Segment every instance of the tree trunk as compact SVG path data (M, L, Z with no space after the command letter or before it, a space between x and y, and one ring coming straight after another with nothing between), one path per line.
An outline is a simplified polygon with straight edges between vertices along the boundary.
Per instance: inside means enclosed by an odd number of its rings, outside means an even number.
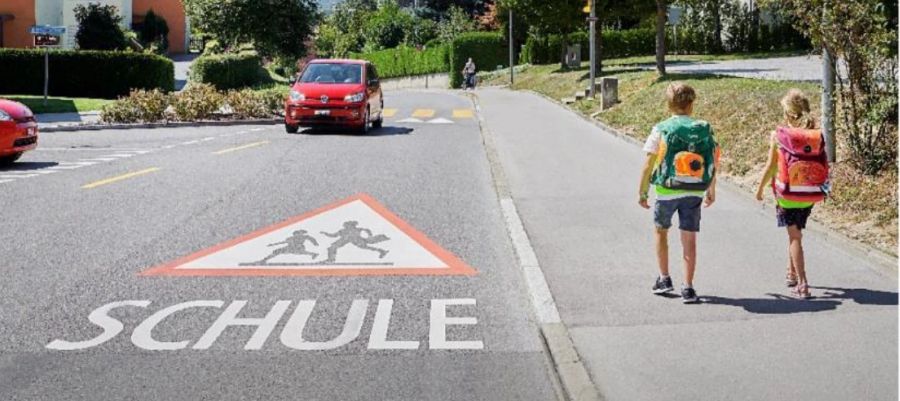
M712 7L711 11L714 22L714 36L712 45L714 53L723 53L722 31L723 27L722 26L721 12L720 10L721 6L718 1L711 3Z
M657 70L660 76L666 76L665 61L666 46L665 43L665 27L667 19L667 4L666 0L656 0L657 9L656 18L656 62Z

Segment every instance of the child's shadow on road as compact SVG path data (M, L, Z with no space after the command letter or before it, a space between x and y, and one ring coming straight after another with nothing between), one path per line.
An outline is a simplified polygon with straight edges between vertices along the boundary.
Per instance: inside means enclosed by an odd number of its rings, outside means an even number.
M714 296L702 297L702 303L717 305L726 305L740 307L750 313L765 314L785 314L834 310L846 300L851 300L860 305L898 305L898 294L894 292L872 290L855 288L849 289L834 287L810 287L814 289L824 290L824 293L817 294L812 300L800 300L781 294L765 294L772 298L729 298Z

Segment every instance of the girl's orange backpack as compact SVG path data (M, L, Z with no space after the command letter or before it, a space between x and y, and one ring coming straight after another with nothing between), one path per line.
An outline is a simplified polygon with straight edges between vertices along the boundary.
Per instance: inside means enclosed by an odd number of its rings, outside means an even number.
M828 159L824 146L824 137L820 130L782 127L778 127L776 134L776 140L779 146L778 153L778 173L773 183L775 194L780 198L792 201L811 202L820 202L827 196L829 177L829 168Z

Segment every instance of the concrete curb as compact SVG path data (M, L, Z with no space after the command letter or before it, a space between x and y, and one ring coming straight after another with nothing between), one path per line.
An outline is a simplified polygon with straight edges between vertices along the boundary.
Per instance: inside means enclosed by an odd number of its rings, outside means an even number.
M167 128L205 127L212 126L260 125L273 125L282 124L284 120L281 118L274 118L272 119L236 120L218 121L180 122L154 123L130 124L94 124L72 125L66 125L39 127L39 133L87 131L110 130L144 129Z
M869 260L874 263L875 271L896 280L898 276L898 258L838 232L823 224L811 219L807 225L807 230L811 230L824 238L826 242L834 243L847 248L850 253ZM570 107L548 96L532 90L522 90L522 91L542 97L564 108L578 117L600 128L607 133L639 147L643 145L639 140L616 129L600 121L584 115ZM745 198L755 200L753 196L746 187L742 186L726 176L719 182Z
M539 327L542 340L550 357L550 363L563 393L558 395L561 400L578 401L598 401L602 399L597 387L592 380L573 343L567 328L560 318L558 310L528 236L517 210L512 196L490 132L483 117L477 94L467 93L475 106L477 117L495 188L511 241L529 291L534 315Z

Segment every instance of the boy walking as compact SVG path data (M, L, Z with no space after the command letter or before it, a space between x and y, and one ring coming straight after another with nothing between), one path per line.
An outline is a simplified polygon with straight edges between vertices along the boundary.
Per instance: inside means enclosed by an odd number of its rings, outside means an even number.
M666 92L668 110L674 115L654 126L643 148L648 155L642 171L639 188L639 205L649 210L648 195L650 184L654 185L656 201L653 207L659 276L652 289L654 294L663 294L674 290L669 271L668 248L668 230L671 226L673 216L677 211L683 251L684 277L681 295L684 303L697 303L699 299L693 287L693 281L696 264L696 234L700 229L701 203L708 207L715 202L716 171L718 167L719 149L708 122L691 118L696 95L694 89L686 84L676 82L669 85Z

